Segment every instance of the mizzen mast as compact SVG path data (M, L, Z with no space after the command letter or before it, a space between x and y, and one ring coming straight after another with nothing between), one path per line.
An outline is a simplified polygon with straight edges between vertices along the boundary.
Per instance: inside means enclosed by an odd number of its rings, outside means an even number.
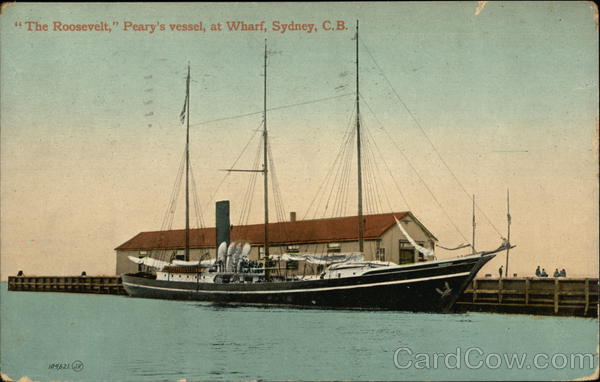
M364 225L363 216L362 193L362 174L361 151L360 119L359 88L359 22L357 19L356 30L356 106L356 124L357 146L357 160L358 206L359 232L359 251L364 253Z

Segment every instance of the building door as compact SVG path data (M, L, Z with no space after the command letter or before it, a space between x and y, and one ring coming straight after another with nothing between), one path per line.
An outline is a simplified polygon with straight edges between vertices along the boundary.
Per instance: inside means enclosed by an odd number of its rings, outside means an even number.
M399 243L399 264L407 264L414 263L414 248L408 241L400 240Z

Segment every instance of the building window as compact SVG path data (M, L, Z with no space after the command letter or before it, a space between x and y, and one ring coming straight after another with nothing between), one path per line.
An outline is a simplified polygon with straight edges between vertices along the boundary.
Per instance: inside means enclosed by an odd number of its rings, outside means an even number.
M265 250L264 247L259 247L259 259L264 259L265 255L264 257Z
M423 253L419 252L417 252L417 262L422 262L426 261L426 260ZM422 247L424 247L425 243L423 242L418 242L416 243Z
M327 250L328 253L337 253L341 252L341 244L339 243L328 243Z
M385 248L377 248L376 256L376 260L381 261L385 261Z
M185 260L185 251L183 250L177 250L175 254L175 259L178 260Z
M291 246L287 246L287 253L299 253L300 251L300 247L297 245L289 245Z
M297 270L298 268L298 261L287 261L286 264L286 269L291 270Z
M407 264L414 263L415 256L414 255L414 248L409 242L404 240L400 240L399 243L399 259L398 263L401 264Z

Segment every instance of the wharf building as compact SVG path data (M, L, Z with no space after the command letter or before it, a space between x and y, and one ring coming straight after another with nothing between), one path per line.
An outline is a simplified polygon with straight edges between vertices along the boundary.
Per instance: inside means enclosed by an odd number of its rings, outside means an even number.
M315 254L359 252L358 217L354 216L305 220L296 220L296 214L291 212L289 221L269 223L269 253L271 258L275 259L283 253L307 253ZM421 246L434 250L437 239L410 211L364 215L364 260L390 261L399 264L406 264L429 260L416 250L397 227L393 217L397 218L414 241ZM229 204L225 205L225 214L219 215L219 201L217 207L217 227L226 227L230 229L218 229L214 227L191 229L189 233L190 243L190 260L200 260L215 259L217 246L223 241L248 241L251 245L250 260L264 262L264 224L256 224L235 226L229 225ZM116 248L116 274L136 272L141 266L129 260L128 256L139 257L151 256L158 251L166 255L167 260L177 259L183 261L185 244L185 229L145 232L139 233ZM295 273L306 272L305 264L300 271L298 261L282 262L284 267ZM322 268L314 266L308 272L319 272Z

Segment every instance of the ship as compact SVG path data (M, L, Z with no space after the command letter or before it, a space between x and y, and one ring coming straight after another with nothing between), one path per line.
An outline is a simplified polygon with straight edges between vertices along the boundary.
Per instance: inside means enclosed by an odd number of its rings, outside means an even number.
M364 231L361 162L361 131L359 90L359 42L357 21L356 30L356 129L358 212L358 232L359 252L329 255L285 253L278 260L302 260L326 266L319 274L306 277L275 274L268 265L270 261L269 246L268 151L267 108L267 45L265 39L264 66L264 89L262 142L264 146L262 168L257 170L229 170L234 171L253 171L262 173L264 198L264 263L249 261L250 244L246 242L220 243L214 259L190 261L189 190L189 114L190 68L188 63L186 86L186 98L182 115L187 121L185 156L186 207L185 216L186 221L184 259L165 261L150 257L138 258L130 257L132 261L144 266L145 271L122 274L122 284L128 295L133 297L174 300L202 301L217 304L231 304L296 307L328 309L360 309L450 313L456 301L481 268L499 252L515 247L506 240L495 250L476 252L474 246L471 254L450 259L438 260L432 250L418 245L403 228L399 221L394 217L397 227L411 243L428 261L399 265L392 262L364 260Z

